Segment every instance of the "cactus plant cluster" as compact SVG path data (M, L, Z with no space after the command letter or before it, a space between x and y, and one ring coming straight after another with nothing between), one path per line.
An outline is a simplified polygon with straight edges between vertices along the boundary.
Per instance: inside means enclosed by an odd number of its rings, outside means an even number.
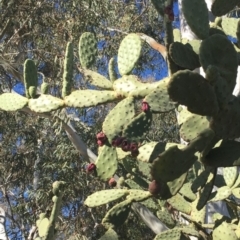
M65 59L61 99L48 95L44 84L41 96L36 96L37 80L36 68L32 60L26 60L24 69L26 97L10 93L0 94L0 109L7 111L16 111L26 107L38 113L50 112L66 107L84 108L112 102L116 104L108 114L103 123L101 132L96 135L99 148L99 155L95 164L87 165L87 172L95 172L98 178L104 181L108 181L112 189L96 192L88 197L84 203L89 207L97 207L118 200L117 204L107 212L101 223L108 229L103 239L118 239L113 229L125 222L131 210L132 202L140 202L152 209L161 221L168 226L169 230L157 235L155 239L182 239L188 236L194 236L199 238L204 226L207 202L228 199L229 206L233 209L238 209L233 197L240 198L240 180L236 166L240 165L240 143L231 140L240 136L240 98L232 95L237 75L239 46L231 43L225 35L239 36L239 21L226 18L216 20L214 24L209 25L207 5L204 0L182 0L183 12L187 22L193 31L200 40L190 41L183 39L176 30L173 42L168 42L168 62L173 74L160 82L148 83L142 83L137 76L132 75L132 71L139 60L143 43L138 34L132 33L125 37L119 47L117 64L121 77L117 80L113 58L109 63L109 79L89 69L94 64L97 53L97 41L93 33L84 33L81 37L79 43L79 56L83 74L90 83L102 90L76 90L71 92L73 60L73 44L68 42ZM144 142L144 134L148 132L151 127L153 113L164 113L174 110L179 104L187 106L179 114L180 135L184 140L189 142L187 146L175 143L164 144L155 142ZM59 182L53 185L54 199L54 205L52 213L49 219L41 215L38 222L39 234L41 239L54 239L54 227L62 196L62 184ZM232 210L232 224L223 220L213 225L213 240L222 239L223 235L230 240L240 238L239 226L233 223L239 219ZM220 17L226 13L224 9L232 9L238 1L230 1L215 0L212 6L213 13ZM178 226L169 209L177 210L187 215L189 220L192 224L188 226ZM117 182L112 179L120 164L128 172ZM217 167L225 167L223 174L224 181L220 181L216 171ZM192 70L201 66L205 72L205 78ZM136 103L139 99L142 101L139 112L136 108ZM217 192L212 192L214 185L220 186ZM162 4L158 5L156 1L152 1L161 11Z

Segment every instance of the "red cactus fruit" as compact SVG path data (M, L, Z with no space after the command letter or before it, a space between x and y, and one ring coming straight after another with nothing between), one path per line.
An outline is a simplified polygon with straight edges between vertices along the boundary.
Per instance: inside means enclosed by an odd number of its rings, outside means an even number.
M135 151L131 151L131 156L133 157L137 157L139 153L139 151L137 150Z
M91 173L96 170L96 165L93 163L91 163L87 165L86 170L87 173Z
M112 142L112 146L117 147L121 147L122 143L125 138L123 137L116 137Z
M130 151L134 151L134 152L138 150L138 144L136 142L132 142L130 145Z
M150 107L148 103L144 100L142 102L142 107L141 108L143 112L145 112L149 111Z
M149 189L148 189L151 194L156 195L160 193L161 188L160 183L155 180L153 180L149 185Z
M97 144L100 146L102 146L106 143L107 139L106 135L102 132L101 132L96 135L97 139Z
M130 150L130 144L127 140L123 140L121 146L122 150L126 152Z
M106 143L104 141L98 140L97 141L98 146L102 146Z
M108 183L110 187L115 187L117 184L116 180L112 177L109 181Z
M174 6L170 5L166 7L165 6L164 12L167 16L168 14L168 17L170 21L174 21L174 16L173 7Z

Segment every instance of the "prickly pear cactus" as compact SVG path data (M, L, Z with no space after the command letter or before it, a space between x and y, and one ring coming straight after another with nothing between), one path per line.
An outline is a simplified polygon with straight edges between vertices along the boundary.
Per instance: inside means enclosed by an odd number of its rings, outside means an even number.
M29 59L27 59L24 64L24 77L25 93L27 98L35 98L36 96L36 94L38 83L37 69L33 60Z

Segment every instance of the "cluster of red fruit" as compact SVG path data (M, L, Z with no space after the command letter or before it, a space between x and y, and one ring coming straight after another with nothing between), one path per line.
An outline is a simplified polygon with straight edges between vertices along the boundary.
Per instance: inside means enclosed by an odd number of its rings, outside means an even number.
M115 147L119 147L125 152L126 152L130 151L132 156L135 157L139 154L138 145L136 142L131 142L125 138L123 137L117 136L117 137L113 139L111 144ZM107 141L107 139L106 135L102 132L101 132L97 134L97 143L99 146L103 146Z

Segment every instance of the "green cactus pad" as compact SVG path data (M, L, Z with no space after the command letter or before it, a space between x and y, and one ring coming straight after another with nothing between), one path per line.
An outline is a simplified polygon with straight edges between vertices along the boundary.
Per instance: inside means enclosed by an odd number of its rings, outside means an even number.
M46 95L42 94L39 98L35 99L30 99L28 105L31 110L35 112L41 113L48 112L55 110L56 110L63 107L64 105L64 101L55 97L54 97L50 95Z
M118 240L118 236L116 232L111 228L109 228L105 233L99 240Z
M135 141L137 141L141 139L146 132L150 129L152 121L152 113L149 111L145 112L147 113L143 112L141 113L137 116L132 119L131 122L128 123L123 130L123 136L130 140Z
M179 29L175 28L174 30L173 28L173 32L174 42L181 42L181 33Z
M122 160L123 159L131 154L131 152L126 152L124 151L120 148L116 148L117 154L118 156L118 160Z
M134 202L140 202L149 198L152 196L149 192L149 191L140 190L136 189L129 189L131 190L127 190L129 191L129 196L128 194L127 199L129 199L133 201Z
M44 218L44 220L43 218L39 224L38 228L38 232L40 237L43 237L47 235L47 232L49 228L49 222L48 218Z
M87 68L91 67L95 62L97 54L97 40L94 35L95 34L88 32L86 32L82 34L79 41L79 54L80 60L82 67Z
M200 39L204 39L208 37L209 31L209 26L208 9L205 0L183 0L182 3L182 10L187 22L191 29Z
M217 191L212 193L209 198L209 202L219 201L223 200L227 198L232 194L232 190L227 186L225 186L218 188L218 190Z
M150 142L145 144L139 148L139 153L137 157L137 160L145 162L150 162L156 158L158 154L159 154L165 151L165 146L166 144L155 142Z
M125 125L131 121L135 115L134 102L134 98L130 97L128 97L120 102L110 111L106 117L102 127L103 131L107 136L109 141L112 142L112 141L116 136L120 136L122 131L123 130Z
M115 173L117 169L118 161L116 149L114 147L110 147L106 145L104 145L98 157L96 162L97 174L99 178L105 181L111 178Z
M213 138L214 134L209 128L199 134L199 136L190 142L189 145L182 149L179 149L176 145L169 148L155 159L152 165L151 176L152 174L153 179L161 181L162 180L165 182L172 181L188 171L189 169L197 159L197 155L193 155L198 151L201 152L204 148L205 144L206 144Z
M177 102L180 104L187 106L188 110L193 113L201 115L207 115L212 116L217 114L218 110L218 105L216 96L212 87L202 76L196 73L192 72L188 70L182 70L172 75L171 79L168 85L168 91L169 95L172 100Z
M33 96L32 97L35 97L38 83L37 69L35 64L33 60L29 59L27 59L24 63L24 81L26 97L29 98L31 97L29 92L29 88L32 86L33 87L35 87L35 92L32 93Z
M213 240L238 240L238 238L236 234L232 228L230 224L228 224L225 222L223 222L223 223L214 229L212 233Z
M196 155L191 156L189 152L188 147L185 148L180 150L177 146L172 146L167 150L159 155L153 162L151 172L153 179L161 181L162 180L166 182L171 181L179 177L183 174L188 171L188 170L197 159Z
M180 240L181 238L181 230L177 228L169 230L168 230L156 235L157 236L153 239L156 240L170 240L168 239L175 240Z
M106 91L88 90L77 90L73 92L70 95L65 97L64 100L66 106L71 107L77 107L81 108L86 107L97 106L97 105L109 102L111 102L118 99L117 98L116 93L113 91Z
M95 207L110 203L111 202L119 199L129 194L128 190L122 189L111 189L109 190L103 190L96 192L89 196L87 198L84 203L86 205L89 207Z
M178 124L180 125L184 123L187 119L193 115L191 112L190 112L185 108L181 110L178 115Z
M117 79L119 80L114 81L113 86L114 91L120 96L124 96L126 97L130 96L138 98L140 98L144 97L156 88L159 84L159 82L151 83L142 83L138 77L134 75L126 75L121 78Z
M109 61L108 68L108 72L110 81L113 82L117 79L117 73L115 71L115 67L114 58L112 57Z
M196 199L196 196L193 192L191 188L192 183L188 182L184 184L180 190L179 193L190 200L193 201Z
M200 190L200 194L198 202L196 208L199 211L206 206L207 201L209 200L209 195L210 197L214 184L214 182L216 174L216 169L212 169L210 175L209 175L205 185L201 191Z
M191 219L196 222L201 224L205 223L206 211L206 206L205 206L199 210L197 208L198 203L200 199L199 194L197 194L197 196L196 200L191 203L192 210L191 213Z
M142 175L143 176L148 179L149 178L151 177L149 176L151 164L146 162L140 161L138 161L138 173L139 171Z
M240 187L240 176L239 174L233 186L231 187L232 189Z
M176 223L173 219L170 213L166 210L161 210L156 212L157 216L160 220L162 222L169 228L171 229L175 227Z
M235 141L229 141L223 141L221 145L211 150L207 156L203 160L205 164L214 167L226 167L239 166L240 164L240 143Z
M237 38L237 30L239 19L235 18L231 18L225 17L223 18L222 19L222 27L225 33L230 36L234 38Z
M214 16L222 16L228 13L239 3L239 0L227 0L229 1L223 0L214 0L211 8L211 12L212 12Z
M187 118L187 119L182 125L180 129L180 135L184 140L188 142L195 138L204 130L209 126L209 122L206 117L195 114L191 114L193 115Z
M96 72L86 69L83 72L84 74L87 78L90 83L95 86L103 89L112 89L113 87L112 83L106 78L102 75Z
M238 64L237 54L232 43L224 35L216 34L211 36L207 39L202 41L200 49L199 60L205 72L209 66L213 65L218 68L220 76L226 81L226 88L224 94L232 94L236 83L236 80Z
M176 195L167 200L167 201L172 207L178 211L182 212L189 215L192 209L191 206L191 204L184 199L178 192Z
M232 188L232 193L235 197L239 199L240 197L240 188L234 188L233 190Z
M218 114L211 119L210 124L210 128L215 132L216 136L220 139L232 139L240 137L240 125L239 123L240 113L239 109L240 105L240 99L234 96L232 96L232 100L227 103L224 106L219 112Z
M44 94L48 94L49 88L49 84L45 82L44 81L41 85L41 93Z
M197 230L194 229L194 226L190 227L191 226L187 226L182 228L181 229L182 233L192 236L194 236L198 238L200 238L200 235Z
M137 34L131 33L132 34L128 34L122 41L119 48L118 53L118 67L119 71L122 76L125 75L129 74L133 69L137 62L139 58L141 53L142 45L141 39Z
M0 109L4 110L5 111L15 111L19 110L23 108L27 105L29 100L26 98L20 95L12 93L4 93L0 95Z
M73 45L71 42L68 42L66 49L64 63L63 81L62 93L62 97L64 97L70 94L71 93L73 78L73 62L74 58Z
M208 167L202 171L194 180L192 183L191 189L194 193L200 190L205 186L208 179L211 173L211 168L208 168Z
M191 48L189 49L193 50L198 56L200 48L201 44L201 40L195 39L192 40L184 39L183 38L182 42L185 46Z
M108 211L103 220L102 219L102 224L106 227L117 227L121 225L125 222L128 217L129 213L131 209L131 203L132 203L131 199L128 199L116 205Z
M172 59L178 66L188 69L192 70L200 67L200 63L198 57L198 56L190 47L183 44L179 42L175 42L171 44L169 49L169 53Z
M238 176L238 170L236 166L232 167L223 168L223 175L226 185L231 188L234 184Z
M168 112L172 110L176 107L176 104L170 100L169 95L167 89L169 78L164 78L166 79L161 80L159 85L152 91L146 96L144 100L148 103L153 113L163 113Z

